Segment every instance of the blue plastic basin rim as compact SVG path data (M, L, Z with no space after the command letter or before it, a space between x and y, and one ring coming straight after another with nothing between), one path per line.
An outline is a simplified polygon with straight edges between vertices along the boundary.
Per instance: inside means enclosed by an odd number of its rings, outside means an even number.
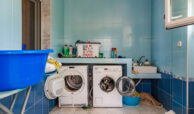
M0 50L0 55L11 54L42 54L51 53L54 51L51 49L47 49L49 50Z

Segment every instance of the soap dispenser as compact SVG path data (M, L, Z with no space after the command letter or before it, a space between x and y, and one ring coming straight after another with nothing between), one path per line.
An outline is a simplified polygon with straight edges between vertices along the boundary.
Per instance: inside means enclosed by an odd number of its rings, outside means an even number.
M150 63L148 59L146 59L144 63L145 66L150 66Z

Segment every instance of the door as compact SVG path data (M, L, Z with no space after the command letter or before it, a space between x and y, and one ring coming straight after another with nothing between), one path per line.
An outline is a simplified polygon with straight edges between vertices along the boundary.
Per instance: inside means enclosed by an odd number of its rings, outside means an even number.
M56 99L57 97L64 96L70 96L78 94L84 89L85 81L83 77L80 73L75 70L68 70L70 71L65 71L58 74L57 73L47 78L45 85L45 93L47 98L50 99Z
M22 0L22 45L23 43L26 47L26 50L36 50L41 49L41 45L40 47L41 41L41 4L40 0Z
M119 95L126 96L133 96L134 95L136 86L134 81L130 78L127 76L123 76L119 77L120 78L116 81L116 85L117 91L121 94Z
M55 99L60 96L63 95L64 91L64 87L65 85L64 80L59 74L55 73L55 74L48 77L45 83L45 87L44 88L45 94L48 99Z

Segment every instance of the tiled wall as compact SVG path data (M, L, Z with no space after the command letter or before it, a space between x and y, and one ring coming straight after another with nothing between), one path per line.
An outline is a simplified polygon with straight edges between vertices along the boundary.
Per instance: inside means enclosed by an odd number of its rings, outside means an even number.
M0 50L21 50L22 42L22 32L21 9L21 0L0 0Z
M153 97L157 99L158 101L162 103L167 110L171 110L171 109L175 111L176 113L177 114L186 114L186 81L181 79L178 79L172 76L172 74L163 73L161 72L162 79L160 80L152 80L152 84L151 88L152 88L151 90Z
M52 31L52 47L54 50L53 56L56 57L58 52L61 52L64 46L64 0L52 0L52 29L51 27Z
M188 100L189 98L188 105L189 105L188 108L189 114L194 114L194 90L193 92L194 86L194 81L190 81L189 83L189 87L188 85L189 89Z
M193 80L194 78L194 69L193 71L194 65L194 44L193 46L194 42L194 25L190 25L189 27L188 25L188 74L190 79Z
M25 109L25 114L48 114L54 107L55 105L56 107L56 100L49 100L45 97L44 92L44 87L45 81L42 81L42 82L32 87L28 102L27 101L26 111ZM14 114L20 114L21 109L26 95L26 91L21 91L23 92L20 92L17 99L13 110ZM9 108L10 107L13 96L9 96L11 97L8 97L4 99L0 100L0 102Z
M187 74L187 47L188 27L184 27L176 28L170 30L166 30L165 28L164 15L164 10L165 6L164 4L165 0L152 0L152 63L158 67L162 74L162 79L160 80L153 80L152 83L152 89L151 91L153 96L162 103L167 110L171 110L172 109L178 114L186 114L187 110L187 92L186 90L187 86L187 82L185 81L188 75ZM181 41L183 45L180 47L177 46L178 41Z
M77 40L81 40L88 41L86 40L94 41L98 41L102 43L102 46L100 50L104 53L105 57L110 57L111 53L111 48L115 46L118 50L118 54L128 57L136 58L136 59L143 55L145 55L150 61L151 57L151 0L105 0L107 1L101 0L64 0L64 33L63 40L64 38L63 44L70 44L74 45ZM52 1L52 12L56 13L52 15L52 19L55 18L61 17L61 10L58 12L55 11L55 4L58 4L59 0L56 2ZM61 42L61 38L52 37L52 45L56 52L60 49L55 46L62 44L57 42ZM60 19L56 22L52 20L53 23L58 23L62 25L63 23ZM61 9L62 4L57 8ZM61 31L62 29L61 25L58 29L61 27ZM63 47L59 48L62 49Z
M151 94L151 80L142 80L140 84L136 87L136 91L139 92L146 92Z
M169 30L166 30L165 28L164 15L164 9L165 7L164 2L166 1L162 0L152 0L152 49L151 55L152 53L152 64L156 65L159 69L165 71L169 72L173 72L175 75L180 76L184 78L186 78L187 58L187 27L182 27ZM178 47L177 45L178 41L181 41L182 43L182 47Z

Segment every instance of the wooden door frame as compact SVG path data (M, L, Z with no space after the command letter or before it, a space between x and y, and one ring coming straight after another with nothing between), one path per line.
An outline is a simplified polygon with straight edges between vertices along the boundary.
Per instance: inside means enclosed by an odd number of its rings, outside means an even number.
M39 0L29 0L35 4L35 48L36 50L41 49L41 1Z

